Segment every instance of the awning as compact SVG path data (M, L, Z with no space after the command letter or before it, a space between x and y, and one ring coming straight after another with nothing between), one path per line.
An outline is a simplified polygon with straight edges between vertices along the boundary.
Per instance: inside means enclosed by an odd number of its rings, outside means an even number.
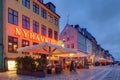
M100 58L100 62L111 62L109 60L104 58Z
M84 53L80 52L77 51L76 54L70 53L72 54L61 54L55 56L64 57L88 57L88 55Z
M17 51L31 52L36 52L42 54L53 54L51 55L58 54L67 54L68 52L68 54L72 53L73 54L78 52L76 51L68 48L64 48L64 47L53 44L46 42L41 44L29 46L20 48L17 49Z
M89 55L79 51L77 52L78 56L83 57L88 57Z

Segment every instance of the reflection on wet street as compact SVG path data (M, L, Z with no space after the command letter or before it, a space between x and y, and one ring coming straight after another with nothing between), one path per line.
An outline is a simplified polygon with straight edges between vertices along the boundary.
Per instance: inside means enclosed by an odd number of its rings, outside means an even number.
M17 75L15 71L12 71L0 73L0 80L120 80L120 66L116 65L112 67L108 66L102 66L94 67L90 67L90 69L80 69L76 71L78 72L64 72L61 74L60 74L55 75L57 74L47 75L46 76L45 78L39 78L27 76Z

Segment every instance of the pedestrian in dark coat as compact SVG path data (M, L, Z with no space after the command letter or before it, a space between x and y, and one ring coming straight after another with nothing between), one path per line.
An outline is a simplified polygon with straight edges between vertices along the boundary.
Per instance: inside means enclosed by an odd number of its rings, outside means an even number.
M72 60L70 66L70 71L74 70L72 71L76 72L76 65L75 61Z

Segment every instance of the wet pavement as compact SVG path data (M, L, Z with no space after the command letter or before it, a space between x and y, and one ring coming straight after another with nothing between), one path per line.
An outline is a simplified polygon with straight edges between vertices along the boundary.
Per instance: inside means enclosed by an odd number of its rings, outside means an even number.
M57 74L47 75L46 76L45 78L39 78L27 76L17 75L15 71L12 71L0 73L0 80L120 80L120 66L114 65L116 66L109 67L111 66L104 66L94 67L90 67L90 69L81 69L76 71L78 72L67 72L60 74L55 75Z

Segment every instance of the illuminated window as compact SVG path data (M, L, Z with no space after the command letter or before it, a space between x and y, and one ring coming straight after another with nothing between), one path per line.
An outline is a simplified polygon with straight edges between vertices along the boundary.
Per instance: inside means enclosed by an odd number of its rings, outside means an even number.
M29 45L29 41L27 40L23 40L22 38L22 47L30 46ZM22 54L29 55L29 52L22 52Z
M39 5L34 2L33 3L33 11L38 14L39 14Z
M23 5L28 8L30 8L30 0L22 0L22 5Z
M9 8L8 11L8 22L12 24L18 25L18 12L15 11Z
M13 37L9 36L8 37L8 52L15 53L17 53L18 43L18 38Z
M42 9L41 10L41 16L46 19L46 14L47 16L46 10Z
M48 31L48 37L51 38L52 38L52 29L49 28Z
M22 16L22 27L29 30L30 28L30 19L28 17L24 16Z
M54 39L57 40L58 40L58 32L56 31L54 31Z
M40 55L40 53L36 52L31 53L34 55ZM33 45L38 45L40 43L33 42Z
M38 45L40 43L33 42L33 45Z
M41 33L43 36L46 36L46 26L42 25L41 30L42 30Z
M39 23L35 21L33 21L33 32L38 33L39 33Z
M22 47L30 46L29 45L29 41L27 40L22 40Z

